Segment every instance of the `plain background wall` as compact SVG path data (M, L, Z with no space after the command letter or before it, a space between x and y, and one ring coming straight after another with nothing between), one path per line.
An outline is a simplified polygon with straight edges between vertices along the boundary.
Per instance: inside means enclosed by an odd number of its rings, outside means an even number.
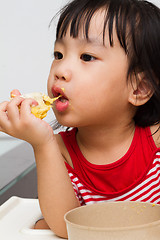
M0 101L8 100L10 91L15 88L17 88L23 93L35 92L36 91L47 92L46 84L51 63L55 37L55 32L56 18L49 30L48 26L52 18L60 9L63 6L69 1L65 0L6 0L4 1L0 0L0 84Z

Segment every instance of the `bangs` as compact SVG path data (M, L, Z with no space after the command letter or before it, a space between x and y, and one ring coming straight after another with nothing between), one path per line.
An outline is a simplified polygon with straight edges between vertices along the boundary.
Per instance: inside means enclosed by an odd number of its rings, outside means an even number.
M98 10L100 10L105 13L104 21L103 26L103 44L105 40L106 31L108 30L110 44L112 47L114 43L113 38L113 24L115 24L117 36L121 46L122 46L127 54L126 33L126 28L129 15L130 4L130 0L123 0L127 4L121 4L121 0L98 0L100 1L95 0L89 1L74 1L69 4L62 9L60 18L57 26L56 39L61 39L65 36L67 31L70 30L70 36L76 39L81 31L85 39L89 40L89 28L91 20Z

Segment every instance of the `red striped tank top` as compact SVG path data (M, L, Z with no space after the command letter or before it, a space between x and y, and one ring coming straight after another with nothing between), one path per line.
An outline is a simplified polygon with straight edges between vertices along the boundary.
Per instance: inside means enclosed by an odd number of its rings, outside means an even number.
M66 163L67 170L73 186L76 195L79 200L81 205L83 205L106 201L142 201L160 204L160 149L156 147L150 131L150 127L143 128L136 126L135 133L130 147L124 156L113 163L105 165L99 165L93 164L87 161L80 150L76 140L76 134L78 130L75 128L69 131L64 132L60 132L65 145L70 155L73 164L73 168L68 164Z

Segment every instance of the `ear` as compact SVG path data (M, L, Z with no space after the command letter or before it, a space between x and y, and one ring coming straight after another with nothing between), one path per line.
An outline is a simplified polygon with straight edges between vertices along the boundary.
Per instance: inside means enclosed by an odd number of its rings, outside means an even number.
M135 106L139 106L143 105L152 97L153 93L154 93L145 77L143 76L144 74L140 73L142 74L138 74L138 78L134 77L134 80L132 77L132 82L131 82L129 87L130 89L129 93L129 97L128 101L133 105Z

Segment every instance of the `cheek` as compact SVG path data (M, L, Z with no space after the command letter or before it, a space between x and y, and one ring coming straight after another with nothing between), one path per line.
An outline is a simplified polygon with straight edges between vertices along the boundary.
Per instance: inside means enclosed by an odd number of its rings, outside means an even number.
M47 88L48 94L50 97L54 97L52 95L52 88L53 82L50 76L49 75L47 83Z
M95 86L94 88L93 85L94 84L91 84L81 81L81 83L74 87L72 88L75 89L74 93L74 97L77 102L82 103L88 104L94 101L94 100L96 96Z
M88 116L88 114L92 114L93 111L95 114L95 110L98 106L99 108L99 101L97 96L96 98L96 94L92 89L88 89L84 87L83 86L81 93L79 90L75 96L73 104L74 104L76 110L81 114Z
M53 98L52 93L52 87L54 83L54 73L53 72L51 67L51 69L48 77L47 84L47 88L49 96L51 95Z
M52 83L54 79L53 64L54 63L52 63L49 74L47 84L47 86L51 85L51 81Z

